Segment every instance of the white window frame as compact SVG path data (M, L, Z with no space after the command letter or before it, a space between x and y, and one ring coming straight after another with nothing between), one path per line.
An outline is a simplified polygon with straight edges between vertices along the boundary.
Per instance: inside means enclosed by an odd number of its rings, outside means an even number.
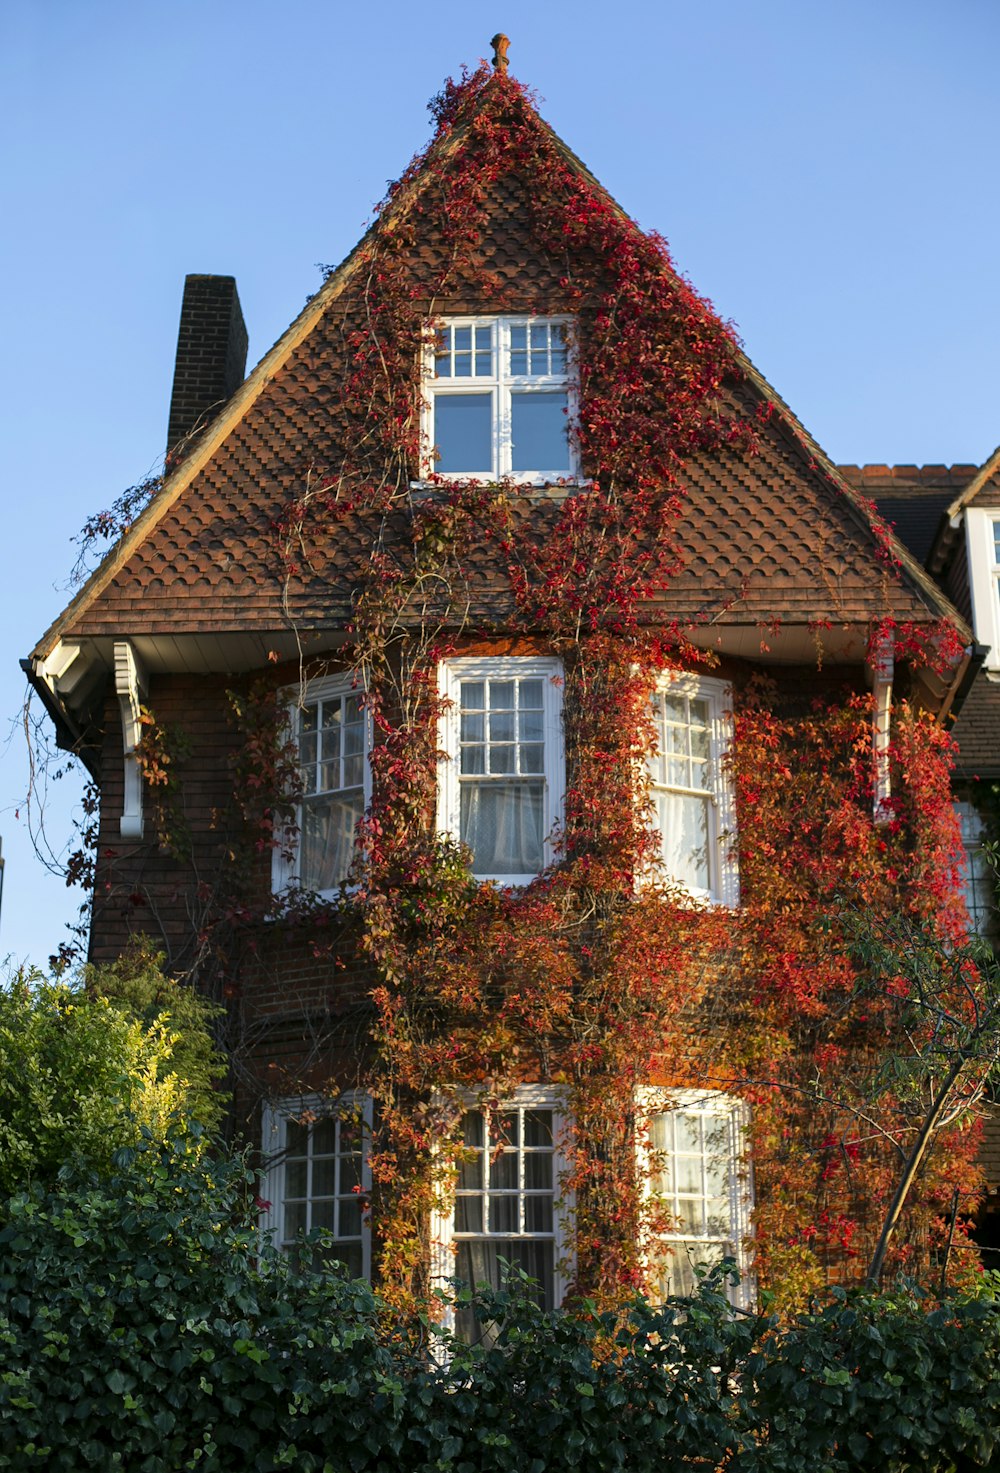
M282 695L286 708L286 737L297 750L301 712L311 704L348 695L364 695L364 688L352 672L343 672L309 681L304 689L298 686L285 690ZM301 797L294 803L294 815L291 825L283 826L274 837L279 840L272 851L272 892L277 895L303 883L300 871L303 801ZM369 714L364 711L365 748L363 770L363 809L366 814L371 804L371 762L372 728ZM334 899L347 885L342 881L333 887L309 892L323 899Z
M362 1278L371 1280L371 1228L368 1204L372 1187L370 1160L373 1108L372 1097L358 1091L347 1091L335 1101L315 1095L304 1095L265 1104L262 1111L262 1153L264 1164L260 1189L261 1199L268 1204L261 1212L260 1228L280 1248L292 1245L283 1243L283 1208L286 1194L287 1124L305 1115L314 1116L316 1120L353 1118L359 1122L362 1131L361 1190L357 1195L361 1201L361 1234L343 1237L342 1242L361 1242ZM311 1226L313 1194L307 1191L307 1228ZM312 1156L308 1168L311 1182Z
M986 937L990 936L994 930L996 910L993 872L985 857L983 846L986 834L982 816L974 804L967 800L955 800L953 807L959 823L963 852L962 891L968 920L968 929L971 934ZM988 897L983 905L978 904L977 894L982 885L988 886Z
M463 1112L476 1111L487 1115L519 1110L546 1109L553 1113L553 1307L560 1307L570 1284L575 1260L573 1229L575 1201L564 1185L569 1169L567 1134L572 1122L565 1105L565 1091L553 1086L536 1084L520 1086L499 1103L487 1105L473 1094L463 1090L456 1098ZM502 1242L545 1240L545 1235L535 1233L511 1234L457 1234L455 1230L455 1201L456 1167L450 1190L442 1186L437 1203L431 1213L431 1286L449 1291L456 1278L457 1243L466 1239ZM443 1322L447 1329L454 1330L454 1309L448 1303Z
M578 447L572 429L578 418L578 378L573 332L573 318L559 315L518 314L444 317L430 325L424 349L424 393L421 412L422 476L488 482L509 479L521 484L545 485L560 482L573 483L580 480ZM491 393L492 463L490 470L438 472L435 454L434 403L439 396L472 392ZM567 466L513 471L512 466L512 393L565 392L567 397ZM563 327L567 354L565 373L528 376L513 375L510 371L510 328L540 324ZM439 329L456 327L491 328L492 373L488 376L435 378L435 363Z
M565 782L565 758L562 721L563 667L559 660L549 657L518 656L453 657L439 666L439 693L443 701L440 727L439 830L456 841L460 838L461 799L460 748L461 682L465 680L540 679L543 683L543 761L544 797L543 814L544 836L543 847L544 867L554 859L553 834L562 817ZM475 878L508 887L528 885L536 874L499 875L475 872Z
M707 888L686 886L668 871L663 846L664 836L654 821L654 827L660 834L661 846L656 865L656 877L680 885L696 900L736 907L740 898L738 868L735 855L736 813L728 759L733 740L732 691L728 683L721 679L676 671L662 672L655 682L654 694L672 694L705 701L709 708L709 759L711 786L707 792L709 829L708 852L709 884ZM649 764L650 792L676 792L702 798L707 790L689 790L657 782L653 764L658 753L652 753Z
M749 1123L749 1108L746 1103L719 1090L683 1088L672 1089L650 1086L637 1091L639 1126L636 1143L636 1163L643 1195L647 1202L658 1200L653 1188L653 1176L659 1164L651 1144L652 1122L655 1116L676 1111L696 1112L715 1122L727 1134L729 1149L729 1201L732 1242L741 1283L728 1289L731 1300L738 1307L751 1308L757 1296L747 1247L751 1234L754 1199L752 1169L746 1153L746 1134ZM706 1262L711 1263L713 1249L720 1249L724 1241L717 1236L668 1231L649 1234L644 1256L649 1275L655 1273L658 1259L657 1246L678 1243L705 1242ZM720 1250L715 1256L719 1262L726 1255Z
M974 629L977 641L990 647L983 663L988 671L1000 671L1000 563L998 559L997 538L1000 533L1000 507L970 507L965 510L967 554Z

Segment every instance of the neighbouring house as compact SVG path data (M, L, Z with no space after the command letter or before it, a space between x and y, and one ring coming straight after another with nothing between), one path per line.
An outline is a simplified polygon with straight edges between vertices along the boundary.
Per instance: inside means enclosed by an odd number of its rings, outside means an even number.
M978 731L977 651L962 590L888 529L861 474L838 471L673 264L662 240L644 235L537 114L499 49L495 62L441 92L433 140L390 193L371 229L244 382L246 331L231 278L187 278L163 482L25 663L60 737L85 762L100 796L89 955L115 957L138 932L154 936L174 970L226 1003L238 1127L264 1151L269 1224L290 1247L302 1228L329 1228L339 1258L401 1300L449 1277L495 1278L504 1259L529 1272L550 1304L574 1286L598 1294L690 1287L696 1265L724 1255L788 1300L863 1270L896 1172L892 1148L864 1123L875 1110L888 1138L906 1130L871 1083L893 1042L898 998L868 991L840 918L900 913L952 944L965 927L945 728L954 712ZM939 1262L950 1207L977 1201L976 1130L953 1128L930 1157L895 1240L891 1264L917 1272ZM951 1268L969 1265L960 1226Z
M860 492L871 500L914 556L925 566L975 631L977 674L965 696L951 730L958 749L952 779L963 848L963 892L971 927L995 946L997 938L997 879L983 846L1000 838L1000 447L980 466L969 464L947 466L884 465L840 466L841 473ZM1000 1269L1000 1116L995 1108L987 1115L980 1159L989 1189L979 1210L975 1236L986 1267Z

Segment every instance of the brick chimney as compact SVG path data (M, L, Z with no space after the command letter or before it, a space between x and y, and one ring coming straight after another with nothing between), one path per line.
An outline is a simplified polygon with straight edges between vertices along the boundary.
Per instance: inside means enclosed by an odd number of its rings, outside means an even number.
M186 446L178 452L178 447L193 431L201 430L244 381L248 340L234 277L229 276L187 275L184 287L168 425L167 470L186 452Z

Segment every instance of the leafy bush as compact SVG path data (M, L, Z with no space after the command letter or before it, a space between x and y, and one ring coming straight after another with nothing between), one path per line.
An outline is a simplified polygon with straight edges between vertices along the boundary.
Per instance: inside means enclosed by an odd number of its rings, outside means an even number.
M135 1149L122 1149L108 1178L68 1169L51 1194L24 1193L10 1201L0 1251L0 1469L127 1470L131 1473L174 1473L180 1469L322 1468L333 1448L340 1467L370 1467L384 1434L377 1412L396 1393L391 1358L378 1344L374 1301L368 1286L325 1275L299 1276L288 1259L261 1244L247 1212L248 1173L240 1161L214 1162L181 1135L158 1144L147 1130Z
M209 1029L214 1009L190 990L162 974L156 955L139 948L111 966L88 968L84 987L49 981L40 972L21 973L0 990L0 1199L32 1183L51 1184L61 1166L74 1156L106 1169L116 1148L135 1142L142 1125L162 1138L176 1116L192 1116L209 1128L218 1122L224 1104L212 1087L226 1067L213 1045Z
M286 1467L305 1473L648 1473L909 1473L958 1473L995 1466L1000 1452L1000 1313L988 1298L929 1308L916 1297L847 1295L788 1324L731 1309L718 1276L705 1280L697 1296L655 1309L639 1300L615 1316L581 1304L572 1311L544 1312L516 1280L499 1292L480 1290L472 1304L484 1327L481 1344L460 1347L430 1321L396 1322L366 1286L331 1273L303 1273L257 1235L251 1174L240 1160L214 1161L183 1133L158 1142L147 1128L135 1146L117 1151L108 1176L67 1167L47 1195L39 1186L10 1200L0 1240L0 1469L148 1473L266 1473Z
M163 969L165 958L147 938L136 938L126 952L114 962L84 968L84 985L89 997L106 999L114 1009L142 1023L148 1029L166 1029L170 1035L169 1070L183 1084L183 1112L199 1122L208 1133L216 1130L225 1115L229 1096L217 1087L228 1071L226 1056L214 1044L211 1024L225 1012L199 993L194 987L170 977Z

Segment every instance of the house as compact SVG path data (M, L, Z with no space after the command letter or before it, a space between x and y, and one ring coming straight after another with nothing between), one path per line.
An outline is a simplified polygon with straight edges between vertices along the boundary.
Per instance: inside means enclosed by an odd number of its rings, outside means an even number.
M63 743L80 754L101 794L89 954L114 957L135 933L152 934L175 970L226 1003L238 1122L266 1153L271 1226L291 1246L301 1227L327 1226L342 1260L402 1300L442 1277L494 1277L503 1258L529 1271L550 1304L574 1285L599 1294L689 1286L695 1263L729 1252L788 1300L862 1269L893 1176L892 1155L858 1123L865 1082L894 1037L891 996L854 1003L859 976L836 920L843 909L902 912L952 941L964 927L944 728L974 675L974 635L952 600L819 447L672 263L662 240L644 236L536 112L498 48L495 64L447 86L436 102L437 130L360 242L244 382L245 328L230 278L187 279L164 481L25 663ZM920 1179L892 1263L918 1270L940 1251L946 1206L977 1192L974 1131L954 1131Z
M882 516L953 601L975 632L977 671L951 729L958 751L952 778L964 852L963 883L965 903L972 928L995 945L997 937L996 878L983 847L998 838L1000 750L1000 448L981 466L840 466L841 472L860 493L872 499ZM1000 1117L995 1110L987 1117L980 1159L989 1189L978 1214L975 1237L987 1268L1000 1267Z

